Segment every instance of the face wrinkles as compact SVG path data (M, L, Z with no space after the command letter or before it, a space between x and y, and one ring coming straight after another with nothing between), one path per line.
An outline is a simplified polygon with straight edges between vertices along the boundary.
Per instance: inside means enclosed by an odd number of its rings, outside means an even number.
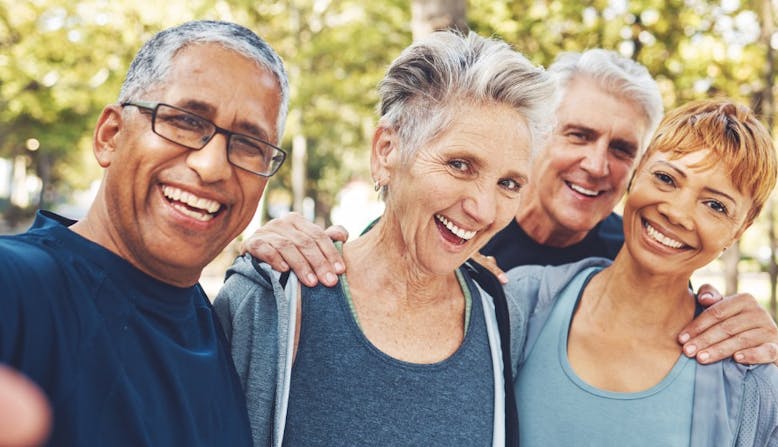
M695 270L711 262L744 231L746 216L753 202L752 198L742 193L732 184L728 167L720 164L705 168L699 167L699 161L708 156L709 150L704 149L671 159L668 153L656 152L645 161L636 176L626 202L624 214L626 246L632 257L649 271L674 275L689 276Z
M382 242L400 251L411 264L409 268L431 274L448 275L484 244L515 215L518 205L519 190L527 175L529 160L529 131L520 114L507 106L491 104L487 106L463 106L455 116L449 129L420 148L414 160L392 172L387 201L386 222L388 228L397 228L397 232Z
M202 269L247 225L253 215L267 179L239 169L228 162L225 136L217 135L201 150L191 150L163 139L152 132L150 115L127 106L122 114L124 118L106 173L104 184L107 220L96 224L113 234L107 247L150 275L170 284L186 286L196 283ZM142 96L142 100L162 102L190 110L231 131L236 130L236 124L249 123L260 129L275 129L280 97L274 76L243 56L214 44L189 45L178 52L165 82Z
M537 242L554 246L568 246L580 241L598 223L610 214L623 195L633 166L635 155L647 129L645 116L637 105L602 90L593 80L584 77L573 79L567 87L557 112L558 125L545 147L534 160L530 193L518 216L519 223Z

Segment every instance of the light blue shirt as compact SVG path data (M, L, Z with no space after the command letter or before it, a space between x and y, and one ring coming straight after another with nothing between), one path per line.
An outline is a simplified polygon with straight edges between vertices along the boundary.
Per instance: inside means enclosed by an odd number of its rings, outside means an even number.
M599 269L591 268L580 272L560 294L547 322L519 372L516 384L519 418L521 422L520 437L522 447L577 446L689 446L690 440L696 362L682 355L665 378L652 388L636 393L623 393L601 390L587 384L577 376L569 364L567 356L567 341L570 323L585 283Z

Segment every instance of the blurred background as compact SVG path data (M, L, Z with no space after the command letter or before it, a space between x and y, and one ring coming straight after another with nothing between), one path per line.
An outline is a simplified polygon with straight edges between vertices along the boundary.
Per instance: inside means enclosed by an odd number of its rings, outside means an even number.
M75 220L84 215L102 175L91 154L92 129L104 104L115 102L126 68L141 44L160 29L191 19L218 19L235 21L256 31L281 54L289 71L292 94L290 112L282 145L291 157L269 184L258 213L246 234L268 219L294 210L321 224L348 223L352 236L383 210L370 184L368 150L376 117L376 86L391 60L415 38L434 29L454 27L503 38L536 63L548 66L560 51L601 47L615 50L646 65L661 85L666 109L694 99L725 94L751 106L773 131L775 118L775 58L778 41L774 20L778 0L558 0L499 1L495 0L290 0L286 1L140 0L0 0L0 235L25 231L37 208L51 209ZM711 282L725 292L749 291L776 315L775 204L774 197L741 242L695 276L695 283ZM235 242L204 273L202 281L211 297L218 289L224 271L237 253Z

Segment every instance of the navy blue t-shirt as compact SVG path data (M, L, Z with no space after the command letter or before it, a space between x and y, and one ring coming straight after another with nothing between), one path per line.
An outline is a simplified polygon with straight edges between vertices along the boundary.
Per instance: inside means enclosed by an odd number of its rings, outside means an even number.
M577 261L589 257L601 257L614 259L623 244L624 239L622 218L618 214L612 213L591 230L583 240L576 244L566 247L553 247L540 244L533 240L520 226L515 219L506 227L495 235L480 252L485 255L494 256L498 265L502 270L507 271L517 266L526 265L560 265Z
M251 437L244 396L220 326L209 302L201 287L178 288L161 282L143 273L115 254L67 229L73 222L50 213L40 212L28 233L0 238L0 362L8 364L24 373L41 387L50 401L53 411L53 431L47 444L61 446L232 446L251 445Z

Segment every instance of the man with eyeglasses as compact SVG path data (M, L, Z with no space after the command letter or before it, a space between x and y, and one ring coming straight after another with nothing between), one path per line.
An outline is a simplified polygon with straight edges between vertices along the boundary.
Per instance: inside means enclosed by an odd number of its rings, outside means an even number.
M281 137L288 105L288 82L281 60L267 44L248 29L226 22L194 21L158 33L136 54L116 104L106 106L98 120L93 139L94 155L105 172L99 191L85 218L77 222L40 210L31 229L20 235L0 238L0 361L23 373L43 390L51 406L53 424L48 444L88 446L153 445L178 446L251 445L251 436L243 393L220 326L209 301L198 282L202 269L249 224L268 179L282 164L286 154L275 145Z

